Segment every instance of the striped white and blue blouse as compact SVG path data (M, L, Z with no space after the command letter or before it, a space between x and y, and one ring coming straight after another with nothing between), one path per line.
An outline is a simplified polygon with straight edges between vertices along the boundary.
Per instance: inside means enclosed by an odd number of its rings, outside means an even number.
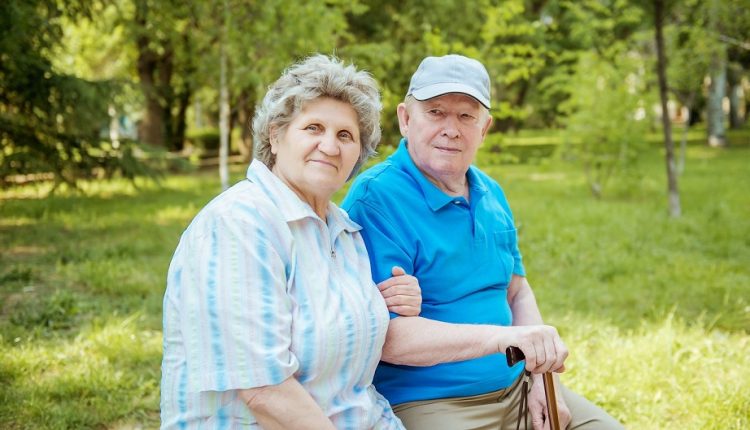
M372 378L380 357L389 318L385 304L371 277L369 259L357 225L343 211L330 202L326 221L321 219L257 159L249 166L247 178L215 198L196 217L183 234L170 264L164 301L164 332L161 395L162 428L210 429L258 428L251 411L238 399L236 390L278 384L293 375L306 389L339 429L403 429L386 400L373 389Z

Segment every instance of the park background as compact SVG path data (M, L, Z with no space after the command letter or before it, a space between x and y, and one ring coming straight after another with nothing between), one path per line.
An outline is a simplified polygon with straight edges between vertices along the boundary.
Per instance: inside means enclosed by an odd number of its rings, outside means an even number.
M220 0L193 2L170 0L4 0L0 6L0 429L134 429L158 427L162 300L168 263L182 231L199 209L224 188L242 178L253 148L248 122L266 88L288 64L314 52L332 53L371 72L381 85L384 106L379 160L391 153L398 138L395 109L422 57L458 52L484 61L492 77L494 125L475 162L502 184L513 206L529 276L547 323L557 326L572 352L562 381L609 411L631 429L750 429L750 125L750 0L659 0L360 1Z

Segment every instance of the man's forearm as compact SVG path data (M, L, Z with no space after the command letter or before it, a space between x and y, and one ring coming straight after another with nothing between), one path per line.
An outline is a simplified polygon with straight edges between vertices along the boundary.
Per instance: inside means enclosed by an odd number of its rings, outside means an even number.
M564 368L563 363L567 355L567 350L554 327L544 325L533 294L525 278L514 275L508 297L510 307L513 314L513 326L505 326L464 324L452 324L419 317L397 317L390 322L381 359L389 363L414 366L429 366L442 363L466 360L505 351L508 346L515 346L520 348L526 356L526 368L533 373L542 373L548 371L560 371Z
M416 366L430 366L440 363L464 360L499 352L497 345L491 340L498 336L498 330L503 327L487 325L455 324L432 320L420 317L397 317L390 322L382 354L381 360L389 363Z
M509 288L509 294L508 299L513 318L513 325L518 326L544 324L539 308L532 290L525 277L513 275Z
M544 324L543 320L533 293L529 288L518 294L515 299L510 305L513 317L513 325L517 326L541 324Z

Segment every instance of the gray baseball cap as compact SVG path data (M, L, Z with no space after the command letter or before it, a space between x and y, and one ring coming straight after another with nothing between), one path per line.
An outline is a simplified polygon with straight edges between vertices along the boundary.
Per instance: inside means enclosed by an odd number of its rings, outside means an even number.
M490 109L490 81L488 73L484 66L479 61L459 55L452 54L440 57L426 57L420 64L417 70L412 77L407 95L411 95L416 99L422 101L449 93L461 93L466 94L474 98L487 108Z

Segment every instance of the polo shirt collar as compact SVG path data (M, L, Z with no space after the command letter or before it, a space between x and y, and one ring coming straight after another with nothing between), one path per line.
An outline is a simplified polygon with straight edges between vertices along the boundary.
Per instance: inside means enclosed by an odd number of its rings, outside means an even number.
M427 203L431 210L436 211L453 202L455 197L450 196L441 190L428 179L424 175L415 164L408 151L406 138L402 138L397 149L391 157L393 163L404 171L416 181ZM467 177L469 184L470 194L471 200L477 200L487 193L487 189L481 180L477 172L477 168L471 165L467 173Z
M252 182L258 184L264 195L278 207L284 219L288 223L307 218L321 219L309 205L303 201L261 161L254 159L248 168L246 178ZM331 231L339 231L344 230L351 232L361 230L361 226L355 223L333 203L328 202L327 218L325 221Z

